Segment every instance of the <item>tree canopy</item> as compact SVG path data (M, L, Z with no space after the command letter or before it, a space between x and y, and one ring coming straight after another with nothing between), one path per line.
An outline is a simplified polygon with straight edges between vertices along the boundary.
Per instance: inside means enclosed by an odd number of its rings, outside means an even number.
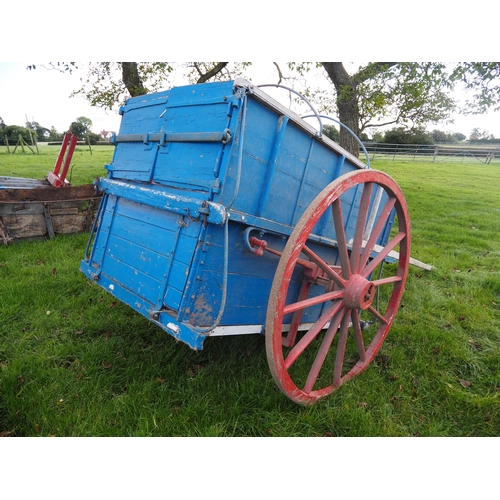
M384 137L384 142L390 144L425 144L429 145L434 144L434 140L433 135L421 129L414 129L410 131L407 130L403 127L397 127L392 129L385 132Z
M28 122L26 124L26 128L31 130L36 136L38 141L45 141L49 140L50 132L50 130L44 127L37 122L35 121Z
M91 132L92 122L91 120L85 117L80 117L70 124L69 130L78 137L79 140L85 140L87 134Z
M0 116L0 144L4 144L6 141L10 144L14 144L18 142L20 135L25 142L30 144L34 141L41 142L58 141L62 140L65 132L58 132L53 125L49 130L35 121L30 121L26 122L25 126L13 125L6 125L4 121ZM92 132L92 121L83 115L74 120L67 129L76 134L79 140L90 141L92 145L103 139L107 139L110 131L103 131L99 134Z
M291 62L287 63L274 63L276 70L276 83L287 83L291 88L304 81L302 92L321 112L331 113L358 136L370 128L397 125L410 129L417 129L429 124L450 120L454 112L469 113L481 113L488 109L500 110L500 63L489 62L485 63L401 62L372 62L355 65L338 62ZM229 79L242 75L252 78L251 62L189 62L180 64L165 62L105 62L101 63L87 63L87 77L72 95L82 95L93 105L111 109L128 97L155 91L170 86L180 72L192 83ZM342 146L355 155L359 155L359 143L341 126L339 140ZM459 110L452 93L454 89L461 87L471 98ZM53 65L62 71L71 71L75 68L83 66L79 63L57 63Z
M0 128L0 144L4 144L6 141L10 144L16 144L21 136L26 143L31 144L31 139L37 140L36 134L32 130L30 136L30 130L25 127L14 125L6 125Z
M500 62L463 62L456 65L451 76L452 81L461 83L467 91L472 92L472 99L468 100L466 104L465 113L481 114L491 109L495 111L500 111Z
M69 131L76 135L79 140L89 141L94 144L99 140L101 140L101 135L92 132L92 122L88 117L81 116L76 119L76 121L72 122L69 128Z
M71 96L84 96L92 105L111 110L128 98L160 90L172 84L174 78L181 73L192 83L202 83L212 80L228 80L239 75L251 63L239 62L235 63L221 62L212 63L204 62L171 63L167 62L130 62L68 63L50 63L51 67L63 72L71 72L78 68L86 70L86 76L82 81L81 87L73 92ZM35 69L35 65L30 65L27 69Z

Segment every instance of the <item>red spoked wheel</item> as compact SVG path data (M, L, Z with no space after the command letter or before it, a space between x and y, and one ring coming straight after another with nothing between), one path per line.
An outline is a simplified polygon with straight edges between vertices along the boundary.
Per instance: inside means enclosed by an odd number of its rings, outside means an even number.
M384 341L397 313L404 289L409 266L411 237L408 209L402 192L394 180L382 172L371 170L359 170L344 175L330 184L318 195L300 218L283 251L274 279L268 306L266 322L266 353L273 378L283 393L296 403L311 404L337 389L345 382L361 372L371 363ZM378 247L377 242L392 220L395 209L394 225L385 245ZM336 245L317 243L329 227L335 237ZM398 260L387 263L393 256L399 254Z

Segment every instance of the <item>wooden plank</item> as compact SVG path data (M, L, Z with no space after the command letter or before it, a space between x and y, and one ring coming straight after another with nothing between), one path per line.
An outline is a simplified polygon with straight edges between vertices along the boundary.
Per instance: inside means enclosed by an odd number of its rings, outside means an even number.
M81 199L81 200L99 198L102 196L92 184L77 186L67 186L55 188L51 187L47 188L21 189L0 189L0 203L32 202L36 201L43 202L67 201Z
M430 265L410 257L410 264L428 271L435 269L434 267ZM392 251L388 253L388 257L399 260L400 252ZM373 251L380 254L384 247L379 245L374 245ZM349 251L351 250L353 241L351 239L348 244ZM362 248L366 248L365 247L367 243L367 240L362 240ZM338 244L335 242L336 246Z
M78 215L81 211L79 207L71 206L73 207L61 208L56 208L50 207L50 213L52 217L70 215Z
M16 240L28 239L51 238L58 234L68 234L89 231L101 198L101 194L96 192L93 185L71 187L26 189L0 189L0 215L2 219L1 240L5 245Z
M55 234L70 234L80 232L84 232L85 230L86 217L85 214L78 214L74 215L55 216L51 215L52 223Z
M431 271L430 270L434 269L433 267L429 265L417 260L410 257L410 264L423 269ZM388 257L395 258L393 259L399 260L399 252L394 251L390 251L392 252L389 252ZM374 246L374 251L378 253L383 250L384 247L377 245ZM366 241L363 241L363 249L366 244Z
M3 222L7 230L9 235L13 240L25 238L46 236L47 230L45 220L43 213L38 214L32 214L21 217L14 215L6 215L2 217Z
M42 203L12 203L4 204L0 203L0 215L15 215L21 217L27 215L42 214L44 210Z

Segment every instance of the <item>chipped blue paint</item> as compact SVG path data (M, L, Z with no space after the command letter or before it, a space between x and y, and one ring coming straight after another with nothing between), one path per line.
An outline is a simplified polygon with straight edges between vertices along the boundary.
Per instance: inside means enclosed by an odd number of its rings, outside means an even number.
M156 184L152 184L145 185L134 183L130 181L122 181L102 178L97 184L98 188L104 193L118 197L124 198L134 202L143 204L197 219L203 215L207 215L207 222L215 224L223 224L226 219L226 212L224 207L219 204L191 196L187 196L181 193L173 191Z

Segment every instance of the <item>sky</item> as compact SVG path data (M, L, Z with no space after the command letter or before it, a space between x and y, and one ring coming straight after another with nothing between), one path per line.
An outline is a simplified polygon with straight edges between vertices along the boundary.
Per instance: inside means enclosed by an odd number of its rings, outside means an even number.
M25 125L26 121L35 121L49 130L53 125L59 133L68 130L70 124L82 115L93 121L92 131L98 133L104 130L118 132L120 123L120 117L117 112L91 106L84 97L70 97L71 93L80 87L80 78L86 75L82 72L64 73L51 69L47 69L48 64L29 62L0 62L0 116L7 125ZM488 131L496 137L500 137L500 113L491 112L487 114L467 117L456 115L454 124L429 125L428 130L438 129L448 132L460 132L468 137L474 127ZM252 66L253 83L270 83L270 75L274 73L272 63L261 63ZM37 65L35 70L28 70L27 67L33 64ZM176 80L176 85L184 82Z
M79 117L84 116L92 120L92 131L96 133L105 130L118 132L121 117L114 111L106 111L101 108L91 106L85 98L79 97L70 97L71 93L79 88L81 74L62 73L56 70L45 69L41 64L30 62L0 62L0 116L7 125L15 125L24 126L27 121L36 121L42 126L49 129L54 126L58 132L64 132L68 130L71 123ZM33 64L37 65L35 70L28 70L27 67Z

